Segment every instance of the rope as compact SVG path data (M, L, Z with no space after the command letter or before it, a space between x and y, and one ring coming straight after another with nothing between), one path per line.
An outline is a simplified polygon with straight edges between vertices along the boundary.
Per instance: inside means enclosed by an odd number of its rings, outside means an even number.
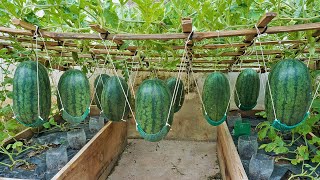
M171 126L168 122L169 120L172 108L173 105L176 99L177 94L178 92L178 88L180 83L182 71L182 67L185 61L185 58L188 57L188 53L187 48L188 43L190 42L191 36L194 32L193 30L188 36L187 40L186 40L184 48L184 52L181 59L180 58L180 63L178 72L178 76L177 80L175 84L173 95L171 99L171 101L170 105L169 110L166 121L166 126Z
M41 31L38 31L40 36L42 39L43 44L44 48L45 48L49 63L50 68L53 69L51 61L51 57L49 55L46 44L43 38ZM55 88L57 89L58 97L59 98L62 109L59 111L64 111L64 107L61 97L60 93L59 88ZM54 79L51 75L51 77L53 84L56 84ZM62 51L60 53L60 58L62 58ZM64 48L64 42L62 45L62 49Z
M111 58L110 52L107 46L103 43L103 44L104 45L106 50L107 50L107 57L110 61L112 65L114 73L116 74L117 78L123 93L125 96L126 101L128 104L130 111L131 112L134 119L137 125L136 119L131 106L127 96L127 94L126 94L120 79L115 67L115 66L112 59ZM100 33L99 35L102 41L103 42L106 40L102 38ZM114 36L113 39L114 40L116 36Z
M90 104L89 106L86 110L81 116L75 117L71 116L68 112L66 112L62 101L60 93L59 88L57 88L58 97L60 101L61 107L63 107L59 110L62 112L62 117L66 120L72 123L79 123L84 119L87 117L90 112ZM47 57L48 55L49 65L52 70L53 69L50 56L49 55L46 45L46 44L41 33L41 31L38 31L42 39L44 47L46 51ZM60 54L60 58L62 58L62 54L63 52L61 50ZM53 77L52 78L53 84L55 84ZM64 48L64 42L63 44L62 49Z
M262 47L260 39L261 34L260 31L256 25L255 26L255 27L257 31L257 38L255 39L259 39L260 49L263 62L265 69L266 73L267 71L267 67L265 61ZM277 118L275 108L272 94L269 81L269 78L267 78L267 84L269 92L270 97L271 99L273 110L274 116L276 120Z
M38 103L37 101L38 109L38 118L42 121L44 121L41 116L40 107L40 94L39 79L39 61L37 53L38 44L38 40L37 36L38 37L39 28L37 25L36 28L33 38L35 38L36 44L36 49L35 54L36 58L37 74L37 97Z

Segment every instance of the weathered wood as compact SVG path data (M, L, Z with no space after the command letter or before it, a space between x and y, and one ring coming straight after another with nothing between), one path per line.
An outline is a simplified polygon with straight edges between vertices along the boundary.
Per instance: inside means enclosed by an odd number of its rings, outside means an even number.
M187 18L182 18L182 32L184 33L188 33L192 32L192 18L186 17Z
M85 180L98 179L101 177L106 178L109 174L112 168L110 168L110 164L114 159L118 159L120 155L123 151L126 145L127 141L127 122L110 122L102 128L73 158L53 177L53 179L62 180L64 179L69 180L78 180L80 179Z
M218 159L221 175L222 180L231 180L230 178L228 169L226 167L226 158L225 158L221 148L221 144L220 146L218 141L217 146L217 153Z
M243 47L248 45L248 43L232 43L228 44L211 44L200 46L193 46L193 49L217 49L235 47ZM301 44L306 42L306 40L286 40L282 41L272 41L260 42L256 42L256 45L267 45L288 44ZM38 45L43 45L45 44L47 47L52 46L76 47L78 47L79 46L75 43L69 42L49 41L44 41L46 42L40 41L38 41ZM34 40L30 38L17 38L15 39L19 42L24 42L31 43L35 44L35 40ZM105 49L104 45L95 44L91 44L87 46L90 48L97 49ZM126 49L130 51L135 51L138 49L145 49L145 47L129 46ZM180 49L184 49L184 46L172 46L173 49L176 50ZM9 40L11 40L11 38L7 36L0 36L0 39ZM116 49L119 47L115 46L108 46L109 49Z
M236 60L228 66L230 67L228 68L232 68L233 65L238 63L239 59L240 61L240 56L246 54L245 53L247 48L252 45L255 38L258 34L258 31L256 34L252 35L246 35L245 38L244 43L247 43L247 45L239 48L238 52L241 52L241 55L239 56L236 56L232 59ZM272 12L268 12L260 19L254 28L254 29L259 28L263 28L265 30L266 30L265 27L266 28L268 24L277 14Z
M90 51L95 54L103 54L116 55L129 56L133 56L136 54L132 52L114 51L114 52L108 50L98 49L91 49Z
M256 25L258 28L265 28L268 24L270 22L277 16L277 13L271 12L269 12L265 14L259 21ZM255 35L247 35L245 38L244 42L249 43L251 43L253 39L257 36Z
M165 40L184 39L189 35L182 33L172 33L170 34L109 34L107 38L109 40ZM206 39L211 38L225 37L240 36L253 35L257 34L256 29L243 29L241 30L230 30L215 32L194 32L193 39L198 40ZM320 30L320 23L308 23L306 24L302 24L286 26L276 26L268 28L265 33L272 34L289 32L293 32L311 30ZM43 37L47 37L55 39L79 39L86 40L84 39L93 40L101 40L99 34L79 33L74 33L66 32L68 33L48 32L43 33ZM9 34L19 35L34 36L29 30L21 30L3 27L0 27L0 32L8 33Z
M230 176L230 179L239 179L244 180L248 179L239 156L236 148L234 144L228 128L226 124L226 122L224 122L224 123L218 126L217 129L218 144L216 145L220 146L223 158L225 158L223 160L225 163L226 168L227 172L225 174Z
M107 37L109 32L105 29L103 28L99 25L95 24L91 24L90 26L93 30L98 32L102 35L104 35L101 37L105 38L106 35ZM121 40L114 40L112 41L119 45L122 45L124 42Z

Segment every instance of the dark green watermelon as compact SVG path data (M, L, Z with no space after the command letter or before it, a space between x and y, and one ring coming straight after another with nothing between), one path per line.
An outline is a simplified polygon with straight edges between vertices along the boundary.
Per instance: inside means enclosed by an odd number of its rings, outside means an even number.
M21 123L26 126L32 127L41 126L48 118L50 113L51 105L51 90L49 77L47 71L45 67L39 63L38 66L39 90L39 99L40 107L39 105L40 112L40 116L38 113L38 96L37 73L37 62L31 61L26 61L20 63L17 68L14 75L13 82L13 109L17 120ZM38 117L41 116L42 120Z
M215 72L210 74L209 74L205 80L202 93L202 97L204 106L207 113L207 116L210 118L209 120L206 118L209 123L213 125L216 125L213 123L216 122L219 124L222 119L225 119L225 114L229 104L230 94L230 89L229 82L225 75L223 73L219 72ZM214 122L212 123L210 123L210 119Z
M65 120L74 123L78 123L84 120L89 113L90 99L90 89L89 82L86 76L82 71L75 69L70 69L63 73L63 74L60 78L58 85L59 92L58 95L58 103L63 103L62 104L64 109L62 116ZM63 107L59 105L61 108ZM61 102L60 101L61 97ZM60 98L59 97L60 94Z
M94 98L96 104L99 109L102 110L101 107L101 95L104 85L106 85L107 81L110 77L109 75L105 74L101 74L97 76L94 82L94 86L93 88L95 89L95 93Z
M275 119L273 110L275 110L277 118L280 122L289 126L295 125L302 121L310 105L312 97L311 78L307 66L302 62L298 60L294 59L288 59L286 60L281 60L272 68L271 72L268 76L272 97L274 104L274 109L272 103L269 88L267 83L266 89L265 100L265 108L268 120L272 121Z
M172 96L174 97L175 97L174 102L174 112L178 112L181 108L183 104L185 95L183 82L174 77L172 77L166 80L167 87L168 86ZM174 96L174 90L176 86L176 84L177 82L176 95Z
M106 117L112 121L121 121L123 117L125 119L126 119L129 113L129 107L126 100L125 95L122 89L122 86L127 95L129 103L131 100L131 94L127 84L123 78L115 76L111 76L108 80L102 91L101 98L101 105L103 112ZM121 85L119 82L120 79Z
M139 126L143 131L149 135L154 135L156 136L151 138L147 138L144 134L139 131L140 135L141 135L146 139L150 141L158 141L162 139L168 132L169 128L166 124L168 117L168 124L172 125L173 119L173 109L169 112L170 105L171 101L171 94L169 89L167 85L162 81L158 79L150 79L144 81L139 87L137 93L136 91L135 110L136 120ZM167 127L165 131L162 130ZM159 133L164 132L166 133Z
M260 86L260 80L259 75L255 70L251 69L244 69L239 75L236 82L236 87L235 85L236 90L234 93L234 99L236 104L239 109L246 111L251 110L256 106L258 97L259 96Z

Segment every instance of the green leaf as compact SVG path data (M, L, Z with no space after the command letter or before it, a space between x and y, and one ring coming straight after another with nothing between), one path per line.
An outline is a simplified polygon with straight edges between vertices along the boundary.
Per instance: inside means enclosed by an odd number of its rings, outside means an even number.
M258 135L259 140L263 140L266 136L268 131L270 128L270 126L267 126L259 130Z
M51 128L50 122L47 122L43 124L43 127L47 129Z
M72 52L72 57L75 62L78 62L79 60L78 53L76 52Z
M6 147L7 151L8 150L12 147L12 144L8 144Z
M277 154L281 154L289 152L289 149L286 147L282 147L284 146L280 147L276 147L274 150L275 153Z

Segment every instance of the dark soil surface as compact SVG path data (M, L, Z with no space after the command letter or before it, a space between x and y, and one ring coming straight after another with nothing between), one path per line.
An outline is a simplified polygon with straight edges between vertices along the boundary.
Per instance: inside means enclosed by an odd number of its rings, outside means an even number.
M38 145L43 145L44 149L42 150L36 150L30 149L14 157L14 159L21 159L26 160L29 164L29 166L22 164L18 164L11 170L6 166L0 165L0 177L12 178L31 179L50 179L61 169L51 170L47 170L46 161L46 152L50 149L57 148L61 148L65 147L67 150L68 161L72 159L80 149L74 149L70 148L68 143L67 136L67 132L62 132L58 130L52 130L40 133L33 136L28 142L31 146L35 145L39 147ZM72 128L83 128L85 132L86 136L86 142L90 141L96 133L89 131L89 118L78 125ZM7 156L0 154L0 162L11 164L11 162ZM99 118L98 116L93 118Z
M284 180L289 178L291 174L300 174L302 168L301 164L295 165L293 165L287 161L278 161L280 162L275 162L274 167L274 169L270 178L270 180ZM259 132L254 128L261 122L267 121L265 120L267 119L256 117L242 117L243 121L244 119L249 121L251 125L251 135L257 136L257 132ZM230 118L227 122L229 130L233 138L234 142L237 148L238 141L237 138L233 136L233 131L234 127L232 126L234 123ZM245 160L241 159L242 162L247 175L249 176L249 167L250 160ZM274 157L279 156L272 152L266 152L262 149L258 149L257 153L264 154L266 154ZM304 143L305 142L301 142L297 141L291 148L294 149ZM265 142L258 141L259 146L263 144ZM253 178L249 177L249 180ZM290 142L290 140L287 141Z

